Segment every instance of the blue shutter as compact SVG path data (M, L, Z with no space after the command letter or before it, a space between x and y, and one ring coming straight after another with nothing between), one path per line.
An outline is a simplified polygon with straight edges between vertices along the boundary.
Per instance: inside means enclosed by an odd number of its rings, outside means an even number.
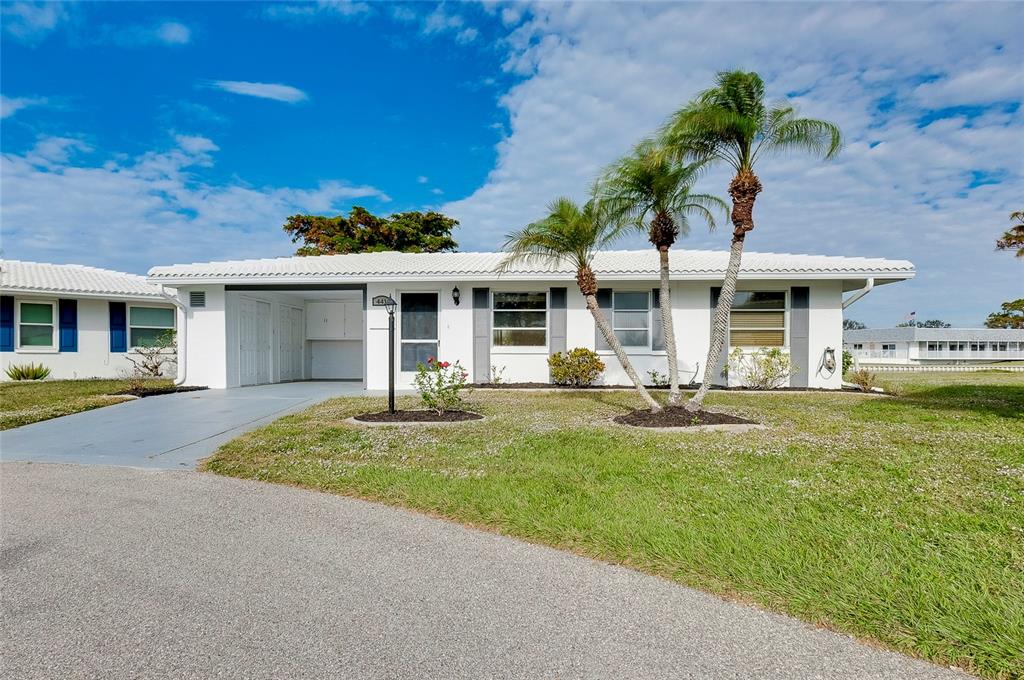
M77 300L71 299L61 299L59 302L59 352L77 352L78 347L77 342Z
M654 288L651 296L652 304L652 312L651 316L652 330L652 350L657 351L665 351L665 341L662 317L662 312L660 304L660 289Z
M0 351L10 352L14 352L14 298L10 296L0 296Z
M126 303L110 301L109 307L110 345L110 351L115 353L120 352L122 353L127 351L127 324Z

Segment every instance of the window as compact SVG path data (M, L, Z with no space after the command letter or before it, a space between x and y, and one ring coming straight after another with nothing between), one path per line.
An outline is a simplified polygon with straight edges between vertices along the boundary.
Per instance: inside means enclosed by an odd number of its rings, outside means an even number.
M56 303L48 301L44 302L18 302L18 347L32 349L56 349L55 336Z
M893 344L888 344L884 343L881 347L883 351L894 351L896 350L896 346L893 342Z
M985 350L985 343L981 342L970 342L970 350L973 352L979 352Z
M861 343L854 343L853 345L853 349L856 350L862 350L863 348L863 344Z
M620 343L625 347L649 347L650 307L650 293L643 291L614 291L613 296L613 312L612 319L614 332Z
M730 316L730 345L744 347L781 346L785 345L785 314L786 294L782 291L760 291L756 292L737 292Z
M493 292L492 312L493 316L492 333L493 346L524 347L544 347L546 343L547 309L547 294L543 292Z
M148 347L157 344L161 337L169 331L173 331L175 327L175 310L171 308L145 307L131 306L129 310L129 335L131 347Z
M1000 342L998 343L992 343L993 349L999 352L1006 352L1008 349L1008 342Z
M928 342L927 350L930 352L942 351L944 343L934 342Z
M962 352L967 350L967 342L949 342L949 350L952 352Z

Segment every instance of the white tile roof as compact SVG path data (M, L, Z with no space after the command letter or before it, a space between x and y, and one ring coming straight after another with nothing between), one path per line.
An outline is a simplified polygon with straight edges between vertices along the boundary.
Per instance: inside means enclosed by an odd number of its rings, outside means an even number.
M521 263L501 275L496 270L506 254L486 252L431 253L378 252L354 254L213 262L154 267L149 272L149 282L168 282L224 283L262 281L314 283L377 280L489 280L572 279L576 273L566 264L553 265L547 262ZM746 252L743 256L741 278L843 278L871 276L896 279L913 278L915 268L908 260ZM651 249L629 251L603 251L596 254L593 265L599 279L621 280L658 278L658 251ZM677 278L712 279L724 277L729 255L727 251L679 250L671 251L672 275Z
M45 293L105 297L148 297L157 298L161 297L157 287L151 284L142 276L74 264L55 264L8 260L0 260L0 291L7 293Z

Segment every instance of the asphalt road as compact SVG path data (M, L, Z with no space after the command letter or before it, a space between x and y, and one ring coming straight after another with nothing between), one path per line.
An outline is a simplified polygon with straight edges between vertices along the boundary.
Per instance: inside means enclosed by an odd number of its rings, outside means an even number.
M716 678L963 678L960 674L892 653L784 617L737 605L649 576L404 511L341 497L190 472L5 462L0 465L0 509L2 513L0 675L6 678Z

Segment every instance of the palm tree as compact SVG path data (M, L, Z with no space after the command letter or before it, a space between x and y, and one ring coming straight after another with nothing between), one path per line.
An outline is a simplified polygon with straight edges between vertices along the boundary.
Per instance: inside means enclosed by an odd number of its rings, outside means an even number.
M499 271L506 271L515 263L525 261L569 262L576 270L576 281L597 326L636 388L640 396L652 411L661 411L662 407L647 391L597 303L598 282L592 267L594 253L620 235L620 230L600 213L594 201L588 201L582 208L564 196L551 203L547 217L509 235L504 248L508 253L499 267Z
M691 193L692 186L706 161L685 164L670 157L653 140L644 140L634 148L633 153L614 164L606 173L601 185L601 200L614 220L633 224L637 228L647 232L649 240L660 253L660 301L662 325L668 362L670 391L668 404L677 405L681 399L676 342L671 311L669 250L680 234L686 235L689 230L688 217L692 215L702 216L712 230L715 226L714 208L728 214L728 205L718 197L706 194Z
M678 157L727 163L735 173L728 188L732 201L731 220L734 226L729 261L715 313L713 332L701 387L685 406L690 410L699 409L714 377L714 369L725 342L730 311L733 304L746 234L754 228L753 207L762 185L754 171L756 162L767 154L798 150L828 159L834 158L842 146L840 129L832 122L798 117L797 110L786 101L768 106L764 100L764 82L755 72L730 71L717 74L715 86L703 92L691 103L673 115L663 131L663 142Z
M1015 211L1010 214L1010 220L1016 222L1010 229L1008 229L996 243L997 250L1016 250L1016 257L1024 257L1024 211Z

